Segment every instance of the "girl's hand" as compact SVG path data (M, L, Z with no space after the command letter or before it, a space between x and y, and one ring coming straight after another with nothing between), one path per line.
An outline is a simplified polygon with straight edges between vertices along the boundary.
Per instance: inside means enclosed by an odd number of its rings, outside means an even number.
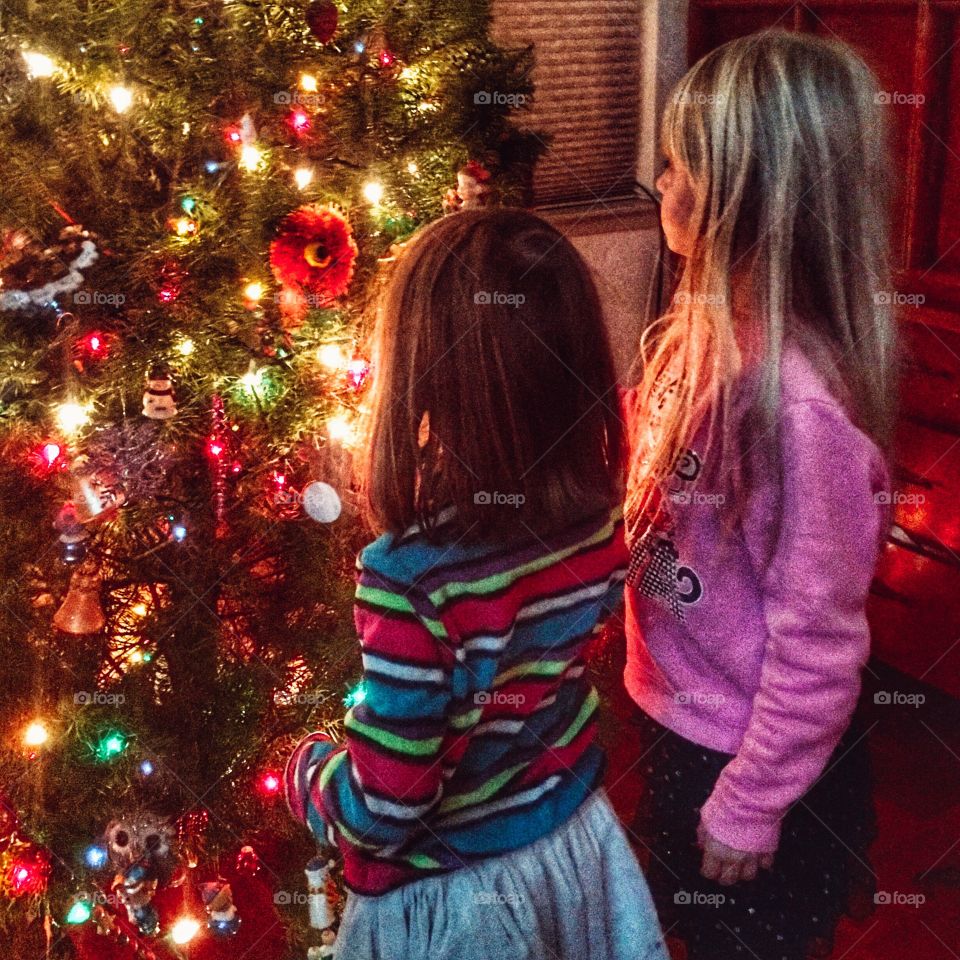
M718 882L722 885L731 885L741 880L754 880L760 868L767 869L772 868L774 853L754 853L743 851L730 847L716 839L700 824L698 828L698 844L704 852L701 873L705 878Z

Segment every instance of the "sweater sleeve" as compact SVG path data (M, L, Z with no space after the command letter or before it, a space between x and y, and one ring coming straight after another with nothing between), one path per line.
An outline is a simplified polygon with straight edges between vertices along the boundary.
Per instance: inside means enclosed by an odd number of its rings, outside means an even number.
M296 748L287 765L285 783L290 811L319 837L388 857L424 828L424 821L442 797L442 757L447 731L447 712L451 697L454 658L445 641L445 629L423 590L385 574L382 555L378 570L360 563L355 612L362 650L364 700L346 713L344 746L337 748L322 734L311 734Z
M737 755L723 770L701 813L703 825L716 839L739 850L770 853L778 847L782 817L819 779L850 721L859 693L861 671L868 657L870 642L865 607L879 549L883 509L879 504L884 471L878 450L846 417L840 406L820 401L803 401L785 407L781 435L783 462L780 534L762 586L768 637L759 687L748 726Z

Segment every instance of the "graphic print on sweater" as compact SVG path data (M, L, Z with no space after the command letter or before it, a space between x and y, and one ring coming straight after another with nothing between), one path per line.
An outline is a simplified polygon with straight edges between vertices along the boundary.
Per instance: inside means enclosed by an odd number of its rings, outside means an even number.
M681 622L685 620L685 607L696 603L702 598L704 590L702 582L694 570L681 562L674 538L675 525L667 502L662 502L647 530L635 540L631 549L626 582L646 597L662 604ZM677 481L668 491L668 499L675 504L689 503L688 489L702 472L702 460L695 450L686 449L673 467Z

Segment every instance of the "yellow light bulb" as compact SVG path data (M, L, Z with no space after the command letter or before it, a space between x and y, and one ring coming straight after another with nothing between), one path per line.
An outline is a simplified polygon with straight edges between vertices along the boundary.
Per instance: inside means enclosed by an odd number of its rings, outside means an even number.
M114 109L121 114L126 113L132 105L133 101L133 92L127 87L118 84L111 87L108 92L109 98Z
M316 93L318 89L318 82L316 77L311 74L305 73L299 77L299 86L304 92L311 93Z
M178 236L184 237L189 236L196 232L196 222L187 217L180 217L175 222L175 230Z
M130 658L131 662L136 663L141 663L143 660L143 656L142 652L138 650L131 651Z
M294 175L295 183L300 190L304 190L312 181L314 177L314 173L312 169L306 167L302 167L295 170Z
M28 74L31 79L46 78L52 77L57 70L55 62L48 56L36 51L23 51L22 56L27 68Z
M135 616L142 617L146 616L148 609L147 605L141 602L134 605L131 609L131 611Z
M73 402L61 403L57 409L56 418L59 426L66 433L74 433L87 424L90 419L90 407Z
M28 725L23 734L23 742L26 747L39 747L44 745L49 739L49 732L45 725L39 721L34 721Z
M407 165L407 172L412 175L416 175L419 171L417 163L411 160Z
M348 362L348 358L346 352L342 346L334 343L330 343L320 346L317 350L317 359L324 366L332 370L340 370L345 369Z
M254 172L258 170L262 164L263 160L263 151L253 145L246 145L241 149L240 158L240 163L241 167L249 172Z
M183 356L189 356L193 354L195 350L195 343L190 339L184 339L179 344L177 348L178 352Z
M182 945L189 943L196 935L199 931L200 925L198 921L191 917L182 917L175 922L171 929L171 938L175 944Z
M367 202L374 206L379 206L383 199L385 191L383 185L377 181L369 181L363 187L363 195Z
M258 281L254 281L247 284L244 289L244 296L247 300L256 302L262 299L265 291L262 283Z

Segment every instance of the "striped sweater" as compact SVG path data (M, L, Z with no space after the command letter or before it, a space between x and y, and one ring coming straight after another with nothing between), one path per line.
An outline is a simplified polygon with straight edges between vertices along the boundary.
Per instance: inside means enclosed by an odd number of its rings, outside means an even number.
M385 534L359 554L355 615L362 651L366 698L345 715L345 744L338 747L322 734L311 734L298 745L286 766L285 785L290 810L318 836L336 843L343 853L346 884L357 893L376 896L411 881L528 845L562 825L601 782L604 756L595 741L598 696L585 674L584 646L621 600L626 559L620 507L544 540L532 535L507 547L431 543L415 528L398 538Z

